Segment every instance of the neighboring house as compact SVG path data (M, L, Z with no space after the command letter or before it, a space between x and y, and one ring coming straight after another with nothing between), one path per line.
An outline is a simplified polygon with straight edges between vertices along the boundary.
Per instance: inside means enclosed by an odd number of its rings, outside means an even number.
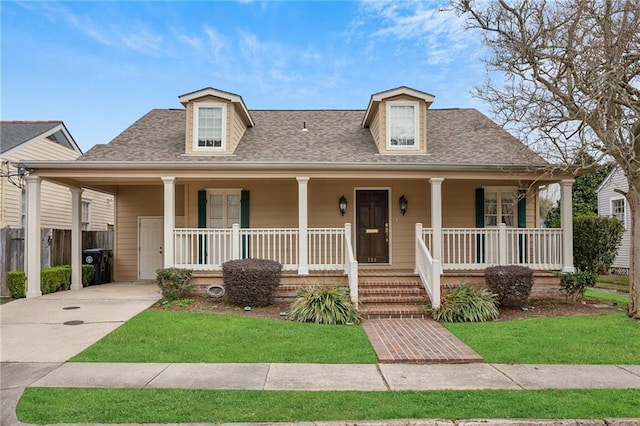
M441 283L458 284L468 276L482 277L482 269L495 264L523 264L538 270L572 270L571 176L551 173L549 164L475 109L432 109L433 95L409 88L401 87L372 95L364 110L248 110L241 96L208 87L179 97L184 109L152 109L107 145L97 145L73 163L28 162L33 171L27 183L36 189L44 180L61 181L111 192L116 195L115 242L115 277L119 282L154 278L156 268L171 266L194 268L199 284L219 281L222 262L243 256L278 260L289 275L346 274L354 301L359 298L359 276L386 271L411 275L416 271L435 303L439 303ZM541 229L537 228L538 187L560 181L565 229ZM29 217L37 224L37 213Z
M631 218L628 203L623 194L615 191L617 189L626 192L628 189L628 182L620 167L615 167L605 179L597 190L598 202L598 215L605 216L616 217L623 221L624 227L623 237L619 246L617 255L612 265L612 271L619 272L628 273L630 263L629 260L630 238L631 231L630 227L631 223Z
M57 160L61 162L72 161L81 156L82 152L63 123L59 121L1 121L0 126L0 158L4 164L8 160L8 170L15 173L18 165L26 161L39 160ZM71 229L71 193L68 187L45 180L41 188L41 227L60 229ZM82 193L82 230L106 230L112 228L114 217L113 208L114 200L112 195L94 191L87 190ZM23 228L26 216L26 190L11 183L7 178L3 176L0 180L0 228Z

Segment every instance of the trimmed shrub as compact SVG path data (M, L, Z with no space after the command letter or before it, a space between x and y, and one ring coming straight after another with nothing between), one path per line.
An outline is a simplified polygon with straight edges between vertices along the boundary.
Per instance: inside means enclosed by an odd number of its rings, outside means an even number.
M261 259L243 259L227 261L222 265L223 277L227 299L232 304L236 306L267 306L274 303L276 289L280 283L282 265L276 261Z
M71 274L71 268L68 266L54 266L56 267L42 268L41 271L41 291L43 295L46 294L53 293L60 290L68 290L70 286Z
M533 270L522 266L510 265L508 266L500 266L490 267L485 269L485 279L488 290L496 295L498 303L503 307L519 307L525 304L530 294L533 283Z
M301 289L297 296L290 306L286 317L299 322L312 322L322 324L360 324L361 318L356 308L350 299L349 289L341 287L325 287L314 286Z
M462 285L445 294L442 298L440 308L432 310L434 319L440 322L481 322L494 320L498 317L499 313L497 306L497 296L484 289L477 289L466 285Z
M96 269L94 265L90 264L83 264L82 267L82 281L83 287L87 287L91 282L95 274Z
M610 268L616 256L618 247L623 236L624 228L622 221L616 218L610 217L591 215L576 215L573 220L574 246L574 264L576 268L581 271L589 271L595 274L607 272Z
M22 298L26 297L26 275L24 271L8 271L6 275L7 284L11 297L15 299Z
M595 286L597 278L596 274L590 271L582 271L584 272L566 273L560 275L560 289L565 295L565 299L570 297L574 300L578 297L583 295L587 288Z
M164 268L156 270L157 278L157 282L164 298L168 300L173 300L185 298L191 293L192 287L190 280L192 276L192 270L180 268Z

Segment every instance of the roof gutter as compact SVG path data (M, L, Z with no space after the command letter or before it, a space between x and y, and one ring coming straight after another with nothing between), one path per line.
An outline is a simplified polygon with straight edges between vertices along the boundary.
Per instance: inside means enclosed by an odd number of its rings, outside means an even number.
M173 170L187 169L196 170L202 170L214 168L225 170L239 170L260 169L277 170L294 169L317 170L387 170L391 169L414 170L480 171L485 170L495 171L499 170L528 171L541 171L558 170L560 169L548 164L517 165L507 164L490 164L486 165L476 164L452 163L431 164L419 163L374 163L352 162L229 162L191 162L187 161L179 163L172 161L147 161L141 162L99 161L69 161L65 162L55 161L21 161L28 169L42 169L57 170L62 169L85 170L107 169L122 170L129 170L133 169L144 170L162 169Z

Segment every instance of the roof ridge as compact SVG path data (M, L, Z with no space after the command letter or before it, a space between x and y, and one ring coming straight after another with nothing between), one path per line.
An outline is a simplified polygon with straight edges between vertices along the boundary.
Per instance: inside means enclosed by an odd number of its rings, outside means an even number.
M2 124L60 124L64 122L61 120L3 120L1 121L0 122Z

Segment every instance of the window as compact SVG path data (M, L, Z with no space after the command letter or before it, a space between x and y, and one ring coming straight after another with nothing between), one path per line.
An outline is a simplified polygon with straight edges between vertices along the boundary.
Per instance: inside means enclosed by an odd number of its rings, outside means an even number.
M203 104L194 106L194 150L219 150L224 149L225 143L225 134L226 128L225 124L226 108L224 104Z
M625 199L621 198L616 199L611 199L611 216L620 219L623 223L626 229Z
M90 230L91 222L90 223L91 213L91 203L90 201L86 201L82 200L81 214L82 230L86 231Z
M516 206L515 202L514 191L504 188L506 189L485 189L484 198L484 224L488 227L497 226L498 224L503 223L508 227L514 227L516 223Z
M387 144L388 148L416 148L419 135L418 127L419 106L417 102L391 102L387 104Z
M208 228L231 228L233 224L240 224L241 216L241 190L208 190L209 201L208 206Z

